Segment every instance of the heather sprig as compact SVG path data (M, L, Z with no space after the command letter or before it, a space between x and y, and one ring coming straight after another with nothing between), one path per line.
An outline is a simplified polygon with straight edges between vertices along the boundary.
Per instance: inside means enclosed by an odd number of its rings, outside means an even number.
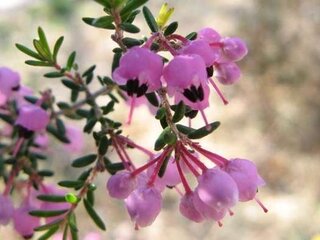
M109 173L106 186L109 197L123 200L136 229L152 225L162 208L163 192L170 189L176 191L181 196L179 210L183 216L195 222L214 221L220 225L227 212L233 214L231 209L239 202L254 200L266 211L268 211L256 196L257 188L265 184L254 163L242 158L228 159L204 148L200 143L201 139L215 131L221 122L209 120L205 112L211 108L210 94L213 90L225 104L229 103L217 84L230 85L239 81L241 73L237 64L247 53L246 42L236 37L223 37L213 28L205 28L183 36L177 33L178 22L169 22L173 9L164 4L156 18L144 4L148 0L94 0L104 7L105 16L82 18L90 26L106 29L117 46L113 50L112 71L109 76L96 76L94 64L83 71L77 62L77 52L72 52L62 65L59 53L65 38L59 37L53 46L48 45L47 37L42 28L38 27L38 39L33 40L33 49L17 43L17 48L32 59L24 61L28 65L49 69L44 75L50 81L60 80L70 94L69 102L59 101L54 95L54 89L47 89L35 94L22 85L18 73L5 67L0 68L0 116L4 127L1 131L0 162L3 166L0 173L6 186L0 197L0 201L5 208L0 208L0 224L5 225L12 219L16 230L24 238L31 238L35 231L43 232L39 239L47 239L62 230L62 239L78 239L77 208L82 203L93 222L102 230L106 230L104 216L100 216L95 208L96 176L104 171ZM117 109L119 101L126 101L130 106L126 125L135 123L134 108L142 104L147 105L162 131L154 141L154 150L148 149L122 134L123 124L109 114ZM76 154L77 158L72 161L71 166L82 170L78 178L61 180L55 185L48 185L47 178L54 175L54 169L39 169L38 162L47 159L46 152L52 137L61 142L66 150ZM135 24L135 17L142 13L151 35L143 38L126 37L126 33L137 34L141 31ZM91 152L83 153L83 134L90 134L96 148ZM135 162L130 149L144 153L148 161L140 166ZM200 113L205 125L199 129L192 128L192 120ZM14 209L11 198L13 191L21 195L19 207ZM72 123L79 120L86 121L82 129L75 128ZM214 163L214 167L207 167L202 156ZM99 82L99 89L93 92L91 82ZM112 150L119 158L110 160L109 156ZM188 119L188 126L179 123L184 119ZM103 98L104 105L98 103L97 98ZM39 218L45 218L45 224L41 224ZM29 222L22 226L21 221Z

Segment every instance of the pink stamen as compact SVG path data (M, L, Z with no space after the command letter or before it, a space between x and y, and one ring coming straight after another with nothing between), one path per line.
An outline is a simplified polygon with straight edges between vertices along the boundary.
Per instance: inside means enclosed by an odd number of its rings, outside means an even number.
M166 38L169 40L174 39L181 41L184 45L188 44L190 40L178 34L172 34Z
M176 164L180 178L186 193L187 194L192 192L192 191L184 175L180 165L179 159L177 159L176 162Z
M160 158L150 178L147 184L148 186L152 186L154 183L157 177L161 167L164 161L167 156L168 151L164 151L160 156ZM169 148L170 150L172 149L170 148Z
M126 170L131 171L130 166L131 168L131 164L127 161L123 155L120 150L117 142L116 137L113 137L113 145L117 153L120 158L120 159L124 165L125 169L128 169Z
M17 141L13 150L13 156L16 157L23 144L25 140L23 137L20 137Z
M128 145L137 149L149 156L152 157L155 155L152 152L145 148L137 144L128 138L123 136L119 136L119 139L124 142Z
M127 160L127 161L134 171L135 169L135 167L130 157L122 144L119 144L119 147L120 149L123 153Z
M130 105L130 109L128 117L126 124L129 125L131 124L131 122L135 106L135 97L131 97Z
M193 155L182 145L181 149L184 154L188 156L187 157L197 165L199 166L202 171L204 171L208 169L200 160Z
M180 189L176 186L174 186L174 188L182 198L183 194L184 195Z
M211 129L211 125L209 124L205 114L202 108L201 110L199 110L205 123L206 127L206 128L209 132Z
M154 41L159 35L158 33L154 34L145 42L145 44L141 47L150 49L152 45L152 44Z
M193 143L190 145L200 153L206 157L220 167L222 167L228 163L228 160L219 155L209 151L202 148L196 144Z
M257 197L254 198L255 200L263 210L266 214L268 212L268 210Z
M222 227L223 225L221 221L219 221L217 222L219 227Z
M200 175L201 174L197 172L197 171L188 160L182 152L181 157L182 159L185 163L189 169L195 177L199 177Z
M219 96L225 105L227 105L229 102L228 101L224 96L218 87L215 83L212 78L209 78L209 81L212 85Z
M167 50L174 56L179 55L177 51L172 47L168 41L163 41L163 44L166 50Z
M133 171L131 174L133 177L136 176L151 166L158 161L161 157L161 155L159 156L153 160L149 161L149 162Z

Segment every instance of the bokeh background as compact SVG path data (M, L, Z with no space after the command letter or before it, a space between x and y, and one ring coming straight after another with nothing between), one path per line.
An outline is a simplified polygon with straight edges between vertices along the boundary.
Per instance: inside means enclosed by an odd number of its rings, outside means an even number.
M172 20L180 21L179 31L183 35L206 26L212 27L225 36L239 36L247 42L250 54L240 63L243 74L241 81L234 86L222 87L223 91L230 101L229 106L223 106L216 96L212 97L212 107L207 112L210 120L218 120L223 123L216 132L202 141L203 146L229 158L237 156L253 160L257 165L267 185L259 190L259 197L270 210L266 215L255 202L241 203L234 209L235 215L231 217L226 217L222 229L212 223L197 224L189 222L178 213L178 194L173 191L166 191L163 211L151 227L135 231L121 201L109 199L105 191L106 175L98 176L96 183L100 187L97 202L97 209L106 221L108 230L102 234L104 239L125 240L221 239L255 240L259 239L286 240L315 239L320 232L320 43L320 3L316 0L203 0L199 1L185 0L168 0L169 5L176 7ZM103 14L101 7L92 1L86 0L0 0L0 65L10 67L20 72L24 83L38 90L47 88L51 88L58 99L66 99L66 93L57 80L43 78L44 69L31 67L24 64L25 56L14 47L16 42L31 46L37 27L41 25L46 32L51 43L61 35L66 36L60 59L63 64L66 60L67 54L77 50L77 60L81 70L97 63L97 73L110 76L111 49L116 46L110 39L110 32L93 28L81 22L81 17L95 17ZM124 132L142 145L151 148L160 128L147 109L142 107L135 112L133 124L125 127ZM72 170L69 165L74 156L66 154L56 142L51 141L50 159L46 164L53 167L56 172L53 182L61 180L72 175L77 176L79 172ZM80 207L78 211L81 237L87 232L95 230L95 226ZM13 233L11 226L0 230L0 239L12 240L20 238ZM114 117L125 121L128 110L123 103L121 109L114 113ZM147 27L140 16L136 22L146 37L148 33ZM152 0L149 5L151 10L156 13L163 2ZM83 153L92 151L93 145L87 135L88 145L83 149ZM133 156L138 161L144 158L133 151ZM83 122L75 123L82 127Z

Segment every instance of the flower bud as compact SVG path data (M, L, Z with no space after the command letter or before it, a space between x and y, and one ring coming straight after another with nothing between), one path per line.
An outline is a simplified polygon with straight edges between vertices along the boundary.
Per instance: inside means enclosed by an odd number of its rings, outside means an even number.
M135 177L132 176L130 172L126 171L121 171L110 177L107 183L107 189L110 196L114 198L120 199L124 199L128 197L131 192L135 189L137 185L137 181Z

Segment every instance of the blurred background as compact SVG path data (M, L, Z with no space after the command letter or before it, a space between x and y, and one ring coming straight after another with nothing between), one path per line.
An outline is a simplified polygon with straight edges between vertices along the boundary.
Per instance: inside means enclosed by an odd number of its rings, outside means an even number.
M102 234L104 239L124 240L175 239L191 240L196 239L233 239L244 240L267 239L273 240L288 239L318 239L320 231L320 46L320 3L316 0L214 0L193 1L189 0L168 0L169 5L176 7L172 20L179 21L179 31L183 36L206 26L214 28L224 36L238 36L247 42L249 50L248 56L240 62L243 75L241 81L233 86L221 87L230 102L228 106L223 106L219 99L213 93L211 107L206 112L211 121L218 120L223 123L215 133L201 141L204 147L228 158L239 157L253 160L258 166L259 170L267 185L259 190L258 196L270 211L266 215L255 202L241 203L234 208L235 215L224 219L222 229L212 223L196 224L188 221L179 214L178 207L179 202L178 193L166 189L164 208L160 215L151 227L135 231L122 202L110 199L105 192L106 173L98 177L96 183L100 187L97 202L98 211L106 221L107 231ZM80 18L103 16L103 11L99 5L90 0L0 0L0 65L10 67L20 72L24 84L38 90L51 88L59 100L66 99L66 93L57 80L43 78L44 69L31 67L24 64L27 57L15 48L14 43L20 43L31 47L38 25L44 29L51 43L63 34L65 39L59 59L64 64L69 53L76 49L79 66L82 71L93 64L97 64L97 74L110 76L111 49L116 46L110 39L110 32L90 27L82 22ZM133 125L124 127L124 133L146 147L151 148L160 128L147 109L142 107L135 111ZM56 142L51 141L50 159L47 164L55 169L56 175L52 182L80 174L70 168L69 163L75 156L67 155ZM81 206L78 210L81 236L96 229L93 223L88 219ZM19 239L9 226L0 230L0 239ZM113 114L115 118L122 121L127 118L128 108L122 103L122 108ZM142 35L148 35L148 29L140 15L135 24L140 27ZM150 1L150 9L156 14L163 1ZM83 153L92 151L91 137L87 135L88 145L83 149ZM133 156L138 160L144 157L132 152ZM194 126L203 125L201 121ZM76 122L81 127L83 122Z

